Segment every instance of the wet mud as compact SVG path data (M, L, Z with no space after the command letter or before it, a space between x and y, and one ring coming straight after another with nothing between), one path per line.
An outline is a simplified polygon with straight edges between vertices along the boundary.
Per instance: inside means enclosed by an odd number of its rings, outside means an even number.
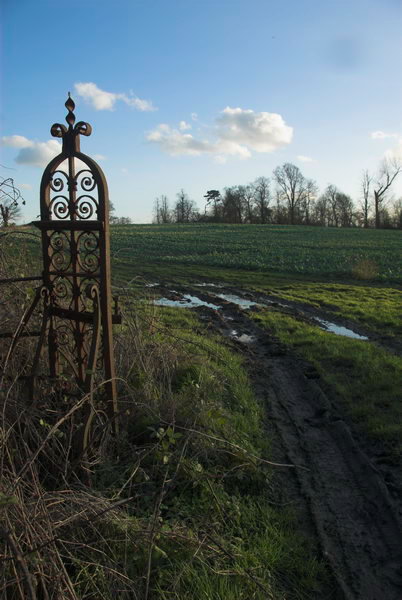
M332 312L331 313L302 302L298 302L271 295L258 292L249 292L233 288L225 287L221 284L203 283L188 287L176 286L175 291L162 284L155 284L152 290L156 304L173 306L182 306L191 308L211 303L218 309L233 304L244 309L255 307L271 308L318 327L323 330L338 335L373 343L398 356L402 356L402 340L386 335L382 335L369 329L360 323L342 317ZM193 302L188 299L190 294ZM159 292L161 297L156 297Z
M207 290L198 288L197 298L219 306L216 310L201 305L195 309L212 330L221 334L243 355L256 394L266 407L270 427L274 427L279 442L274 446L275 458L298 466L280 475L287 479L293 500L310 519L339 589L335 597L350 600L402 600L402 518L400 478L395 466L381 465L381 450L371 447L361 433L355 431L335 399L330 397L316 370L257 325L248 314L258 303L265 303L262 295L242 296L251 306L246 308L234 300L235 290L214 290L213 296ZM284 301L283 310L299 311L299 318L326 317L323 313L308 315L308 311ZM353 329L359 336L366 333L354 325ZM337 321L340 326L351 325ZM231 299L221 297L231 295Z

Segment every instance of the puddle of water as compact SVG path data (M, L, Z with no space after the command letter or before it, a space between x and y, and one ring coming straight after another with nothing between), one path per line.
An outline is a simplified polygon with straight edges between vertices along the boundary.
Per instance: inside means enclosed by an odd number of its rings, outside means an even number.
M202 306L217 310L221 309L222 307L202 300L196 296L189 294L185 294L178 300L174 300L166 298L161 298L154 301L155 305L161 306L176 307L193 308ZM322 329L332 333L338 335L360 340L368 340L369 338L361 335L347 328L325 320L318 317L313 318ZM219 293L214 296L235 304L244 309L248 309L254 306L262 306L265 304L275 304L284 307L289 307L289 305L275 301L265 300L263 304L243 298L234 294L223 294ZM230 335L237 340L246 344L252 343L256 338L247 334L239 334L237 330L233 329ZM218 284L200 283L195 285L202 287L210 286L217 287L222 287ZM154 287L160 284L156 283L146 284L147 287ZM233 320L233 317L225 317L229 320ZM177 293L173 289L171 293Z
M235 304L244 309L247 309L253 306L262 306L259 303L242 298L236 295L230 294L216 294L216 296L222 299Z
M213 283L204 282L202 283L195 283L194 286L199 287L211 287L222 288L223 286L223 284L219 284Z
M290 305L285 303L280 302L276 300L264 299L263 303L287 308L290 308Z
M230 336L231 337L242 343L247 344L253 343L255 341L255 337L247 334L239 334L239 332L235 329L231 331Z
M360 335L349 329L345 327L337 325L328 321L316 317L315 320L320 324L321 328L326 330L337 335L339 335L355 339L364 340L368 340L368 337Z
M178 300L173 300L166 298L160 298L153 303L159 306L178 307L191 308L203 306L217 310L222 308L218 306L211 303L206 302L195 296L189 294L185 294L182 299Z

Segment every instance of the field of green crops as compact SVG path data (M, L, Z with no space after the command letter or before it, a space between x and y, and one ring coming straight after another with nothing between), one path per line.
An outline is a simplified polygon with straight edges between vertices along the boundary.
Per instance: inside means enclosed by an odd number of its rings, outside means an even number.
M137 225L119 226L112 228L112 254L118 266L133 262L138 264L151 263L170 265L194 265L311 276L398 283L402 282L402 232L394 230L371 230L324 228L299 226L203 224L183 224L179 225Z

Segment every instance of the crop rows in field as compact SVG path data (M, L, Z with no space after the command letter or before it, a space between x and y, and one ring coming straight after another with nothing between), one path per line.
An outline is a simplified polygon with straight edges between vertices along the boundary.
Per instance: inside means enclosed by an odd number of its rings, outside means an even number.
M139 225L119 226L112 228L112 252L119 260L181 264L188 264L218 267L312 275L326 275L386 281L402 281L402 262L401 257L402 235L400 231L325 228L298 226L199 224L182 224L178 225Z

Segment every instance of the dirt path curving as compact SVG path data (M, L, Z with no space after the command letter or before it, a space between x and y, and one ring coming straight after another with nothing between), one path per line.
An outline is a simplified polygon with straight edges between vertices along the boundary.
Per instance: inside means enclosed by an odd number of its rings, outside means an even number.
M223 303L219 312L200 307L204 319L224 336L233 337L233 329L237 330L237 348L245 355L248 368L256 393L266 404L269 417L274 422L290 462L305 468L295 470L301 494L308 504L323 551L332 569L335 578L346 600L402 600L402 516L400 508L389 493L382 476L363 451L344 419L340 408L330 401L320 386L316 371L295 356L269 335L247 316L247 311L241 310L233 304Z

